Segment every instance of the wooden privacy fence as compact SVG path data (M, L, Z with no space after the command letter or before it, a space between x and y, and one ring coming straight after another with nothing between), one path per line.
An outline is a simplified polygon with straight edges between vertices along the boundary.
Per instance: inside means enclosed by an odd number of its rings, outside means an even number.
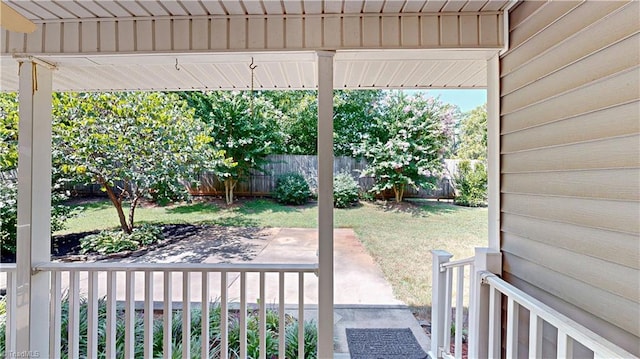
M249 177L240 181L234 191L237 196L268 196L274 191L277 178L283 174L292 173L298 173L304 176L312 189L317 189L317 173L318 169L317 156L309 155L270 155L268 159L269 163L263 167L265 172L253 171ZM427 198L450 199L454 198L454 189L450 179L457 171L458 160L445 159L445 165L446 169L443 176L437 180L437 186L434 190L408 188L405 193L405 197L414 198ZM360 171L366 167L366 161L343 156L334 158L334 174L346 172L352 175L358 182L363 192L371 189L375 180L371 177L360 178ZM213 173L205 173L200 176L198 186L190 189L191 195L224 195L224 185ZM391 197L394 193L384 193L384 197Z
M303 175L313 190L317 189L317 156L309 155L269 155L268 159L269 163L264 166L264 172L252 171L250 177L241 180L234 191L236 196L270 196L275 188L276 179L283 174L292 173L298 173ZM451 159L445 159L445 168L444 173L437 181L435 190L421 189L417 190L411 187L407 188L404 196L408 198L423 198L454 199L455 193L451 178L458 172L458 165L461 160ZM366 160L341 156L334 159L334 174L346 172L352 175L358 182L362 191L368 191L374 184L374 177L360 177L360 171L366 167ZM219 196L224 196L224 184L212 173L200 174L197 186L189 189L192 195ZM105 195L101 185L97 184L86 185L82 184L68 184L63 188L79 195ZM0 172L0 178L7 179L17 179L17 170L6 172ZM379 195L388 198L393 197L392 191Z

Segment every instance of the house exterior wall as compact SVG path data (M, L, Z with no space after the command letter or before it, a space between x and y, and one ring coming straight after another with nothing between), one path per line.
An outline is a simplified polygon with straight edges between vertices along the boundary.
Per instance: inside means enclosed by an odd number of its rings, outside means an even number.
M503 254L503 273L506 280L632 353L640 356L640 137L640 3L636 1L581 2L525 2L510 10L509 49L500 59L501 115L501 247ZM544 351L554 350L554 333L547 330ZM527 333L520 332L521 338L526 342Z
M408 49L429 48L500 48L503 44L503 21L501 12L481 12L458 14L336 14L271 16L259 15L217 17L177 16L179 17L69 20L40 24L35 32L27 35L0 30L1 52L6 54L19 53L46 54L147 53L222 51L323 50L398 48Z

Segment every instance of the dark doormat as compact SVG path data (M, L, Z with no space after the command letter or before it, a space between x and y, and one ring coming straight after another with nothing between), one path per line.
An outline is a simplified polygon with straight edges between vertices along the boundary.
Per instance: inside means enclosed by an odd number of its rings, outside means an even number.
M352 359L424 359L428 357L409 328L346 328L346 334L350 355Z

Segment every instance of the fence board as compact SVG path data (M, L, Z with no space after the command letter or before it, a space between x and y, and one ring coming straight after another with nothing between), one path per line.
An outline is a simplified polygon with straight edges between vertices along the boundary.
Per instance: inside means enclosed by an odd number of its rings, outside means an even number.
M270 196L274 190L276 179L280 176L287 173L300 173L305 177L312 189L317 188L317 156L311 155L269 155L267 164L263 168L263 172L253 170L249 178L242 179L237 185L234 194L238 196ZM404 197L409 198L423 198L454 199L454 188L450 179L457 173L459 160L445 159L445 166L444 175L437 180L436 189L421 189L417 190L411 187L407 188ZM360 173L366 166L366 160L340 156L334 158L334 175L343 172L348 172L357 180L362 190L367 191L373 187L375 180L371 177L360 177ZM213 173L204 173L199 176L197 187L188 189L192 195L215 196L224 196L224 184L218 180ZM96 184L87 185L73 184L67 184L64 189L79 195L104 195L100 185ZM16 178L16 172L0 173L1 178ZM388 198L393 197L392 190L378 196Z

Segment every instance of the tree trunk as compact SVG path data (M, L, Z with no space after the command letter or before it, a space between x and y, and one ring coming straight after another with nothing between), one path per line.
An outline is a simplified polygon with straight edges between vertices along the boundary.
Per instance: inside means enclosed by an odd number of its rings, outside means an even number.
M394 189L395 199L396 203L400 203L402 201L405 187L404 183L400 185L394 185Z
M131 233L133 231L134 217L135 212L140 196L138 195L136 195L130 205L129 215L129 219L130 231Z
M225 188L226 204L228 205L232 204L234 199L233 196L233 192L236 185L238 181L232 178L228 178L224 180Z
M124 212L123 213L122 203L115 194L112 187L107 184L106 182L102 181L102 184L109 198L116 209L119 219L122 230L129 235L131 233L131 229L127 222Z

